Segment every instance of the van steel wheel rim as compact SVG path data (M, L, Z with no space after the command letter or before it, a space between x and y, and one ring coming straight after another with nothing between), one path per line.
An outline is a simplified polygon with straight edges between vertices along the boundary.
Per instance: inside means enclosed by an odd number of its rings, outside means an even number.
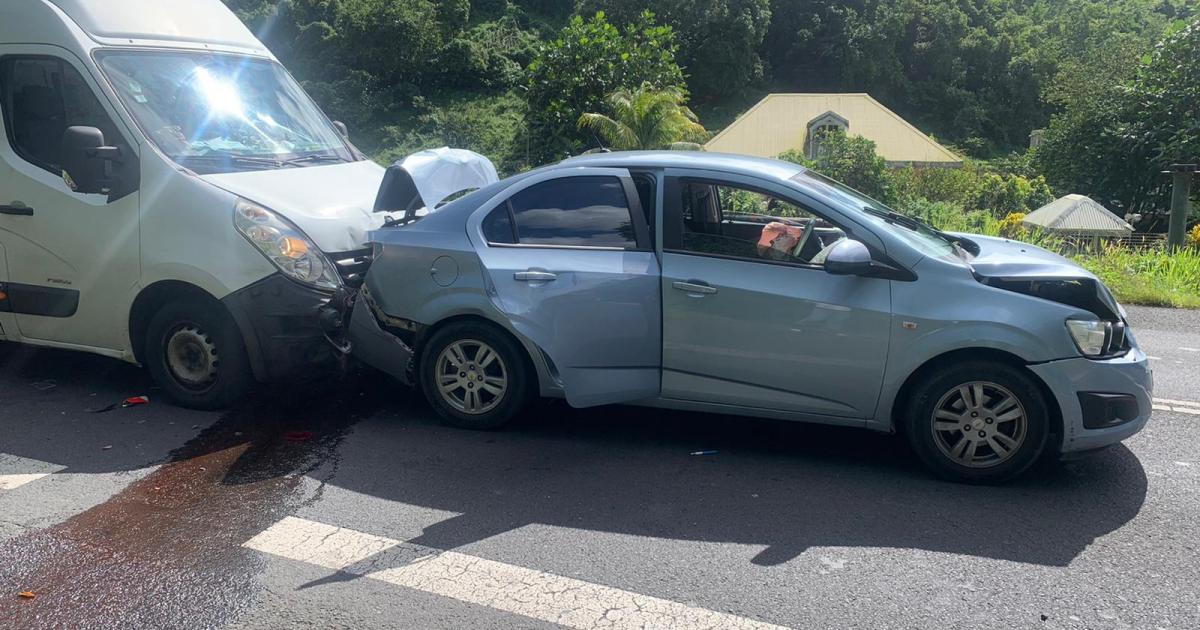
M1022 403L1011 391L995 383L984 381L973 381L955 387L941 397L934 409L931 425L934 440L942 454L954 463L971 468L986 468L998 465L1012 458L1022 445L1028 431L1028 419Z
M219 362L217 349L208 335L192 324L186 324L176 328L169 337L166 346L167 365L173 377L183 386L192 389L202 389L216 380Z
M483 414L492 410L503 400L508 384L507 370L502 358L490 345L477 340L460 340L449 345L438 356L435 375L438 391L444 402L460 412L473 415Z

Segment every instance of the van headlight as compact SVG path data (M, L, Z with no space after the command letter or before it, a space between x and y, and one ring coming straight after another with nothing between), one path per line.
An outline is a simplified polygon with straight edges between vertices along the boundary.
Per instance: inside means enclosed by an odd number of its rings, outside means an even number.
M1095 357L1102 355L1106 352L1108 340L1111 336L1112 323L1106 321L1092 320L1068 319L1066 325L1078 349L1084 356Z
M333 265L308 237L284 218L261 206L240 198L235 206L234 221L236 229L286 275L304 284L324 290L335 290L342 284Z

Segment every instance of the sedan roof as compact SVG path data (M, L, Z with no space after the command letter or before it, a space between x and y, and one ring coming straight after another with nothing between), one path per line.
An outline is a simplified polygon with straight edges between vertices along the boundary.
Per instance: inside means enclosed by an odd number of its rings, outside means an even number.
M786 180L806 171L803 166L778 160L743 155L689 151L632 151L625 152L599 153L570 158L560 163L556 167L574 167L589 166L594 167L649 168L681 168L704 169Z

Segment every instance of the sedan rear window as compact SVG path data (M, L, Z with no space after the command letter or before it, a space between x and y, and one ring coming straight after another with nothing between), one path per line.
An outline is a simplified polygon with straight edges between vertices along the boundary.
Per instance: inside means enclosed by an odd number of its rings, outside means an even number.
M628 203L621 180L615 177L583 176L551 180L530 187L514 195L509 201L520 244L575 247L636 248L636 239Z

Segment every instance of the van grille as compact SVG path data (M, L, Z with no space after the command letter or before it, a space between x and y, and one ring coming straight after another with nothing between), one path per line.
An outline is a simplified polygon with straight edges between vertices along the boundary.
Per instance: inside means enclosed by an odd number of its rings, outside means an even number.
M334 264L336 269L344 284L351 288L357 288L361 286L366 273L372 261L372 248L361 249L341 252L328 252L327 256Z

